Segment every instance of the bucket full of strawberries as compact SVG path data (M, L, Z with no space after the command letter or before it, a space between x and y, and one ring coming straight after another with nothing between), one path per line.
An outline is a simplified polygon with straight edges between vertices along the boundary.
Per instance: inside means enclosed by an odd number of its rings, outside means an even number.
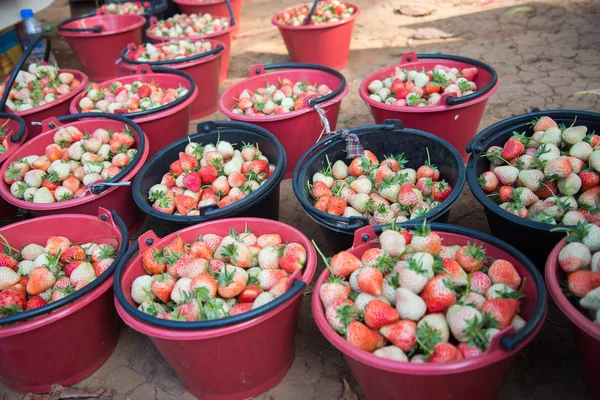
M26 140L27 134L27 126L24 120L15 114L4 113L0 113L0 165ZM16 207L7 202L0 197L0 220L6 220L13 219L18 211Z
M227 88L223 93L219 101L219 110L232 120L245 122L262 127L275 135L285 149L289 161L285 176L286 179L292 177L294 167L305 151L321 138L323 134L331 130L335 130L342 100L350 91L343 74L333 69L315 64L281 63L282 64L255 65L250 68L250 77Z
M312 310L318 327L331 344L341 351L367 398L382 400L400 392L408 398L423 399L441 398L457 400L466 398L489 399L497 397L511 362L519 351L530 342L541 328L547 309L547 297L542 277L535 267L522 253L493 237L466 228L434 223L430 225L412 224L411 230L393 225L382 228L365 227L355 233L353 247L324 260L328 267L317 280L312 297Z
M172 0L178 6L182 13L187 15L194 14L200 15L207 14L220 16L233 14L236 22L232 35L236 35L239 30L239 25L241 20L243 4L243 0Z
M126 324L149 337L178 376L186 390L196 397L209 400L228 398L250 398L267 391L279 382L289 370L294 359L294 342L302 293L314 274L316 266L316 253L309 239L295 228L276 221L254 218L234 218L209 222L189 227L161 238L150 231L143 234L124 257L116 272L115 289L117 311Z
M563 236L553 229L558 225L573 225L586 220L593 223L599 221L600 183L600 151L594 150L600 139L593 131L600 129L600 114L591 112L562 110L534 112L513 117L499 122L485 129L469 144L467 151L471 154L467 167L467 180L472 193L483 206L493 235L513 245L525 253L540 269L544 267L547 255Z
M274 15L271 22L278 28L287 48L291 61L295 62L317 64L339 70L343 69L347 65L354 23L360 12L359 8L354 4L347 2L335 0L316 0L311 4L302 4L287 8Z
M469 142L477 132L487 101L495 92L499 85L497 73L492 67L480 61L464 57L441 54L417 54L409 52L403 54L399 64L379 71L368 77L362 82L359 91L360 96L366 104L376 123L381 123L386 119L400 119L406 127L417 129L432 133L446 140L460 152L465 163L469 153L464 151Z
M30 219L0 228L0 246L2 253L0 264L0 378L7 387L20 392L48 392L54 383L69 386L80 382L103 365L115 349L118 339L118 319L114 308L112 284L117 261L121 258L128 246L128 231L116 212L100 208L97 215L63 214Z
M138 207L160 227L161 232L169 233L187 226L199 224L211 220L242 216L266 218L276 220L279 216L279 188L286 166L286 155L281 145L273 135L259 127L241 122L227 121L207 121L198 124L198 133L170 144L147 161L133 183L133 197Z
M429 133L403 127L401 121L389 120L383 124L359 127L336 131L310 148L302 157L296 166L293 179L294 194L308 215L319 224L331 248L338 251L351 247L355 231L367 225L378 226L395 222L401 224L411 220L417 222L425 219L446 222L452 206L461 195L465 183L464 168L460 155L449 143Z
M42 121L43 134L19 146L5 161L0 168L0 195L7 202L36 216L42 216L66 213L77 213L95 215L99 207L113 207L123 218L127 227L133 231L143 223L142 215L135 205L131 193L131 182L148 157L147 139L137 124L122 116L104 114L84 113Z
M560 230L568 232L568 236L559 242L548 257L545 269L545 275L549 293L560 309L571 322L576 344L584 364L584 378L589 391L597 398L600 394L594 372L599 365L598 360L600 356L600 252L600 227L585 221L571 227L566 227Z

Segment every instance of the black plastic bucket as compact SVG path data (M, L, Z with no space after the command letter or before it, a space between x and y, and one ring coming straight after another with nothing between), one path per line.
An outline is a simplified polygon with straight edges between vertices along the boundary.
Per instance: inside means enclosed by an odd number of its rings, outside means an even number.
M184 216L162 213L153 209L148 197L149 189L155 184L160 183L163 175L169 171L170 164L177 159L180 152L184 152L185 148L189 142L187 137L172 143L162 149L150 159L146 163L138 173L133 184L133 194L136 204L149 218L154 230L159 234L163 235L193 225L212 220L235 217L255 217L279 220L279 186L284 174L287 162L285 151L277 139L265 129L247 123L230 121L206 121L198 124L197 129L198 133L189 137L191 141L203 144L216 143L218 138L239 145L243 143L257 143L261 151L275 167L274 172L261 187L241 200L223 208L218 208L217 204L200 208L200 216Z
M502 209L485 194L478 184L477 179L482 173L489 170L490 164L487 158L481 156L491 146L503 146L509 138L513 136L513 132L525 133L530 137L533 133L532 127L528 124L534 119L543 116L548 116L559 124L571 125L576 118L576 124L588 126L588 131L600 132L600 114L591 112L572 110L560 110L556 111L543 111L524 114L509 118L492 125L481 132L469 143L466 150L470 155L467 166L467 179L471 192L484 208L490 229L494 237L509 243L524 253L542 271L547 257L555 246L564 236L564 232L550 232L556 225L546 224L518 217Z
M445 179L452 187L452 193L441 205L419 217L406 222L416 223L425 219L429 221L447 222L451 207L461 195L465 182L465 169L461 156L456 149L443 139L426 132L404 128L400 120L386 120L384 124L363 126L349 129L350 133L357 135L365 150L369 150L381 159L386 154L396 154L403 153L408 161L405 167L417 169L427 157L427 148L433 164L437 165L441 178ZM320 225L332 251L338 252L352 247L354 231L369 224L367 217L352 217L348 218L332 215L317 209L312 205L312 198L306 184L314 174L327 166L326 155L331 162L339 159L346 160L346 140L339 135L331 135L311 147L301 158L295 169L293 177L293 187L294 193L307 214Z

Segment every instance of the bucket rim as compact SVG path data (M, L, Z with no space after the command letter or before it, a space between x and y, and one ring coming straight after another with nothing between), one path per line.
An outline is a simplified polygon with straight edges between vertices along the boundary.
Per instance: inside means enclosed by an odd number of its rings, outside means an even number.
M317 255L314 247L308 237L294 227L281 222L262 218L246 217L238 217L211 221L201 225L189 226L160 238L156 237L152 231L142 234L121 259L115 273L114 289L116 306L119 314L129 326L142 333L165 339L189 340L208 339L235 333L261 323L283 311L302 295L303 291L312 280L316 271L317 261ZM307 252L307 261L301 273L289 275L294 283L285 293L266 305L251 311L232 317L227 317L215 320L190 322L172 321L166 321L148 315L140 311L128 301L124 294L121 282L126 269L134 262L141 262L140 242L145 243L146 249L159 243L167 243L175 237L191 231L201 230L206 231L215 226L230 226L238 223L266 226L275 231L282 226L296 238L293 240L303 245Z
M498 90L499 84L497 73L489 64L468 57L445 54L417 54L411 52L403 54L402 59L400 63L377 71L370 75L361 82L358 91L361 98L369 107L400 113L428 113L459 109L471 106L486 101ZM419 107L407 106L395 106L373 100L369 96L367 87L372 80L377 79L379 75L393 71L397 67L407 66L411 65L415 67L423 63L436 62L431 60L452 61L466 63L486 70L492 75L492 79L487 86L478 90L471 95L465 96L461 98L448 95L447 100L455 99L464 101L457 104L449 105L447 103L434 106ZM417 61L408 61L412 57L417 57ZM465 101L463 99L469 96L474 96L469 100Z
M232 25L230 24L227 29L221 31L208 34L172 37L168 36L160 36L155 34L151 32L154 26L150 26L145 32L146 36L150 39L155 43L169 41L174 39L181 40L188 39L193 41L197 41L207 39L218 39L223 36L228 35L239 25L236 24ZM224 18L229 19L229 17L225 16L212 15L213 18ZM230 50L227 48L230 46L226 46L226 50Z
M139 171L145 163L149 152L149 141L146 135L134 121L123 117L117 118L110 118L111 114L88 114L81 114L69 115L56 118L60 121L69 121L68 124L77 126L78 123L99 123L106 119L110 119L130 126L137 136L136 144L142 147L142 152L138 150L132 162L136 162L129 171L123 176L115 180L114 178L106 182L112 183L130 181ZM28 210L49 212L61 210L65 212L76 211L71 209L101 198L119 189L119 186L110 186L99 193L100 194L91 193L85 196L65 201L50 203L35 203L14 197L10 191L10 186L4 182L0 182L0 196L9 203L15 206ZM55 127L33 138L14 151L5 162L0 167L0 174L4 174L9 165L18 159L21 152L39 142L43 142L54 143L53 139L54 133L61 127Z
M146 19L143 15L125 14L117 14L99 13L97 14L87 14L83 17L81 16L64 20L58 24L57 29L58 33L62 36L72 38L93 38L110 36L125 33L142 27L146 23ZM96 32L91 32L87 31L83 32L76 32L66 31L62 29L65 25L75 21L90 18L104 19L119 18L128 18L132 20L128 26L115 30Z
M13 132L6 136L7 146L4 153L0 154L0 165L15 151L19 148L22 143L26 140L27 136L27 125L25 121L19 116L13 113L4 112L0 112L0 125L5 124L8 120L14 120L19 124L19 128L17 132ZM7 119L5 123L1 121Z
M130 43L121 53L120 59L123 63L124 67L134 71L137 65L141 65L145 64L151 67L156 66L167 66L174 69L179 69L179 70L198 65L211 61L217 58L221 57L226 48L225 44L220 41L212 39L208 39L204 41L211 43L212 50L208 52L196 54L182 59L167 60L159 61L141 61L133 60L127 57L129 55L135 50L136 46L134 43ZM206 54L212 51L212 54ZM165 44L170 42L164 42Z
M281 24L277 21L277 17L282 13L300 6L310 6L312 3L303 3L288 7L281 10L274 15L271 20L272 24L282 30L298 31L301 30L322 30L334 28L348 23L353 23L361 12L361 10L356 4L348 2L342 2L347 6L352 6L355 10L354 14L350 18L343 20L335 22L329 22L317 25L311 25L313 24L295 26L291 25Z
M420 364L383 359L365 351L355 348L331 328L325 317L325 313L318 293L321 286L329 275L329 271L325 268L318 278L313 291L311 302L312 313L319 329L326 339L344 355L364 364L370 367L390 372L410 375L431 376L455 374L485 367L511 357L532 341L543 325L547 311L547 295L543 278L532 262L521 252L505 242L499 240L490 235L471 229L447 224L431 223L432 232L450 233L476 239L500 249L517 259L533 278L533 283L538 290L538 304L528 322L534 319L538 320L529 333L524 335L522 330L510 336L506 335L515 329L510 327L500 332L502 336L490 344L491 351L474 358L437 364ZM505 341L508 348L504 348Z
M313 107L304 107L300 109L281 114L276 114L261 116L250 116L235 114L225 106L225 99L233 97L232 92L240 88L245 89L249 81L262 79L274 76L283 76L287 72L294 71L303 69L287 68L271 72L268 72L245 78L238 82L233 84L226 88L219 98L218 105L219 110L229 118L233 120L240 121L251 124L261 123L276 122L293 118L312 112L316 112ZM335 97L322 103L319 103L318 106L326 111L326 109L342 101L348 94L350 90L350 85L346 82L345 86L339 94ZM327 73L326 71L318 70L313 70L322 73Z
M292 179L292 188L295 196L307 214L314 220L322 226L339 233L353 234L356 229L369 225L368 218L364 217L349 217L335 216L319 210L314 207L303 193L304 182L300 182L301 176L306 177L306 171L315 159L332 147L345 142L341 135L331 135L318 142L305 152L296 165ZM416 223L437 218L449 210L463 193L466 181L465 172L465 166L459 153L455 148L442 138L427 132L415 129L403 127L399 120L386 120L385 124L376 124L350 128L349 132L357 135L359 139L363 136L377 134L386 135L393 132L424 137L438 143L448 150L454 156L458 171L458 178L449 197L437 207L414 219L399 224L401 226L412 223ZM335 225L328 221L336 221Z
M26 117L39 112L47 110L51 108L62 104L69 101L83 91L89 82L88 76L82 72L78 70L68 69L59 69L57 73L70 73L74 75L76 79L80 80L80 85L65 95L52 102L23 111L15 111L11 110L8 106L5 106L5 111L9 112L21 117Z
M600 326L596 325L570 302L562 292L559 280L559 276L564 274L562 270L558 267L558 256L563 247L566 246L566 235L553 249L547 259L545 266L545 278L548 291L554 301L562 312L570 321L574 325L600 343Z
M178 147L184 148L191 141L196 140L201 141L205 134L230 129L244 130L251 134L260 136L275 145L279 156L274 172L261 187L234 204L240 209L236 213L242 212L264 200L279 186L285 172L287 164L287 157L284 148L274 135L265 129L258 126L247 124L242 122L217 120L201 122L197 124L197 133L177 140L164 147L146 161L137 174L133 182L132 189L134 201L140 210L158 220L184 224L198 224L227 217L229 206L222 208L207 207L204 214L197 216L181 216L159 212L147 203L147 194L141 191L142 182L149 169L167 153Z
M112 287L114 272L120 259L125 253L128 247L129 239L129 233L123 221L114 210L110 211L100 207L98 216L79 214L60 214L34 218L22 221L0 228L0 232L5 229L12 228L16 226L31 225L41 222L58 220L57 222L63 221L67 218L80 220L83 222L100 220L108 224L108 228L112 230L119 243L119 249L114 261L109 268L85 287L57 301L36 309L15 314L0 319L0 338L4 338L34 330L55 322L81 309L96 299Z
M490 146L490 142L499 136L505 134L510 127L516 124L524 122L528 122L537 117L545 116L556 117L573 117L585 116L591 118L596 118L600 124L600 113L576 110L547 110L522 114L499 121L489 126L477 134L468 145L466 151L470 153L466 168L466 175L467 183L473 195L485 210L520 226L546 233L550 233L550 231L560 225L552 225L534 221L529 219L521 218L502 209L494 202L487 197L477 182L477 177L475 174L475 170L483 152ZM497 129L500 133L494 134ZM513 130L510 129L511 135Z

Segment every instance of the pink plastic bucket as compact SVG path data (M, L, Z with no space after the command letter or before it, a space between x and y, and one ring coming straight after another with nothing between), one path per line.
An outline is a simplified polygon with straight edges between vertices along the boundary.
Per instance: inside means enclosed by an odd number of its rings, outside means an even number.
M307 150L318 141L324 128L319 113L313 108L314 104L323 109L332 131L335 130L342 100L350 92L343 75L337 71L323 66L307 64L282 63L284 64L255 65L250 68L250 77L226 88L219 101L219 110L232 120L249 123L262 127L276 136L286 151L288 163L284 179L291 178L295 167L303 154ZM235 114L231 111L244 88L253 91L264 86L267 81L275 82L280 78L288 78L294 81L304 80L320 84L327 84L334 91L328 95L318 98L306 97L304 107L298 110L282 114L263 116L258 117ZM265 72L271 70L280 70L273 72Z
M158 67L152 68L146 64L137 66L135 75L126 76L100 83L99 87L108 87L114 82L120 82L124 84L131 83L135 81L153 82L164 88L176 88L181 85L189 90L187 94L169 104L148 110L132 113L126 113L120 114L136 122L148 138L148 157L152 156L163 147L180 138L187 136L191 114L191 106L199 92L192 78L186 73L180 70ZM74 98L70 105L70 113L75 114L80 112L79 101L87 94L87 90Z
M135 136L138 152L127 168L108 182L131 182L148 157L147 137L135 123L124 117L106 114L87 113L83 114L65 116L58 119L49 119L42 122L44 133L35 138L23 144L13 152L0 168L0 175L4 176L11 163L26 156L44 154L46 146L55 142L53 138L55 133L63 123L75 126L83 132L92 132L98 128L111 129L117 131L122 130L124 126L129 126ZM0 184L0 196L13 205L26 210L35 216L43 216L67 213L95 215L99 207L114 209L123 219L129 230L134 231L142 225L144 220L143 215L134 203L130 186L97 186L99 194L91 193L82 197L66 201L44 204L30 202L14 197L10 192L10 187L3 180Z
M453 94L444 94L441 99L439 105L423 107L395 106L379 102L369 98L368 86L370 82L376 79L382 80L391 76L396 66L391 67L378 71L367 78L360 84L359 95L367 105L376 123L382 123L387 119L400 119L405 127L417 129L432 133L449 142L460 152L464 162L468 160L469 155L466 151L466 147L477 132L487 101L497 90L499 84L496 71L483 62L468 58L450 55L436 54L417 54L411 52L403 54L399 67L405 69L419 69L423 68L432 69L435 65L440 64L461 69L471 67L477 67L479 71L475 79L478 89L475 93L458 98Z
M220 68L224 49L224 45L220 42L215 40L206 40L212 44L212 50L181 59L152 62L142 62L136 61L130 58L136 47L134 44L128 45L121 54L122 65L124 70L131 74L135 74L137 65L146 64L152 67L157 66L165 66L183 71L189 74L195 82L202 82L202 95L197 96L192 103L191 112L191 119L198 119L211 114L217 109L217 101L218 97Z
M83 380L103 365L115 349L118 339L118 319L114 308L112 286L114 269L127 248L128 232L118 215L101 208L96 216L65 214L31 219L1 228L0 233L14 246L18 248L27 243L44 244L49 236L60 235L83 242L122 244L115 261L105 273L84 288L58 301L37 309L0 318L0 377L5 385L20 392L48 392L53 384L59 383L65 386L73 385Z
M319 64L338 70L345 68L347 64L350 50L350 46L354 24L360 12L359 8L355 4L347 3L343 3L354 8L356 12L349 18L339 22L334 22L317 25L304 25L296 26L281 24L277 21L280 14L299 6L290 7L281 11L272 18L272 24L278 27L287 48L291 61L304 63Z
M60 35L66 38L69 45L79 60L90 79L96 82L103 81L119 76L120 68L115 62L119 57L121 50L129 43L141 44L142 40L143 26L147 21L143 16L135 15L123 15L107 14L104 10L98 9L95 15L88 14L65 20L59 24L57 28Z
M207 13L213 15L228 15L230 12L227 4L227 0L173 0L174 3L178 5L182 13L187 14L205 14ZM239 30L239 26L241 19L243 4L243 0L229 0L236 23L233 32L234 36Z
M142 235L123 258L117 268L115 283L116 308L120 316L130 327L148 336L178 375L184 387L193 395L204 400L228 400L247 399L267 391L278 383L286 374L293 363L295 351L294 344L302 292L313 276L316 268L316 253L309 239L295 228L276 221L254 218L235 218L208 222L181 230L159 239L151 231ZM142 267L140 254L131 259L139 249L141 254L149 245L164 245L178 235L186 242L192 241L199 235L213 233L224 236L229 234L230 229L243 230L247 225L256 236L268 233L279 233L284 242L298 242L307 249L307 261L302 276L290 278L291 286L286 293L262 307L236 316L215 320L195 322L167 321L148 316L137 309L130 295L132 281L137 277L146 274Z
M576 344L584 365L584 377L588 390L592 393L595 398L600 398L600 387L597 381L597 368L600 367L600 326L596 325L570 302L561 290L560 282L566 279L566 274L558 267L558 255L561 250L566 244L566 238L563 238L554 248L548 257L545 267L545 277L549 293L556 304L571 322Z
M225 49L222 53L222 57L219 81L222 82L227 79L229 65L230 61L231 45L233 33L232 33L236 25L231 25L225 30L210 34L194 36L183 36L175 38L159 36L151 33L150 31L159 21L153 16L150 20L150 27L146 32L146 34L153 43L158 43L174 39L188 39L194 41L213 39L219 41L224 45ZM214 16L218 18L222 16L216 15ZM233 17L231 22L234 22Z
M27 139L27 125L23 119L13 114L5 113L0 113L0 125L5 127L7 145L4 153L0 154L0 165ZM18 209L0 197L0 221L5 220L14 219Z
M533 264L521 253L509 245L490 236L470 229L449 225L433 223L431 227L443 240L444 245L465 245L474 239L483 244L488 257L506 259L513 264L521 276L527 278L520 312L529 322L516 334L511 326L494 337L486 353L478 357L466 360L436 364L418 364L384 359L354 347L332 329L326 318L319 296L320 287L329 276L328 270L324 270L314 287L312 299L312 311L318 327L325 337L341 352L363 390L366 399L374 400L396 398L400 392L403 398L418 400L443 399L448 400L481 399L493 399L497 398L505 376L516 353L529 343L541 328L547 311L547 296L542 277ZM353 247L349 251L359 257L368 249L376 247L372 241L378 237L370 226L356 231Z

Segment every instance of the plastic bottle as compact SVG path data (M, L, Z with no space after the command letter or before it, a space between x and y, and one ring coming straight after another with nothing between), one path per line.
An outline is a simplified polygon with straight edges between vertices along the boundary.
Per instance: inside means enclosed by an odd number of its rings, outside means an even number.
M19 11L23 21L20 27L20 37L24 50L38 37L44 32L44 30L40 22L35 19L33 11L30 9L23 9ZM28 58L26 65L30 63L38 63L43 61L45 52L46 43L43 39L37 45ZM57 66L56 60L51 52L47 63L54 66Z

